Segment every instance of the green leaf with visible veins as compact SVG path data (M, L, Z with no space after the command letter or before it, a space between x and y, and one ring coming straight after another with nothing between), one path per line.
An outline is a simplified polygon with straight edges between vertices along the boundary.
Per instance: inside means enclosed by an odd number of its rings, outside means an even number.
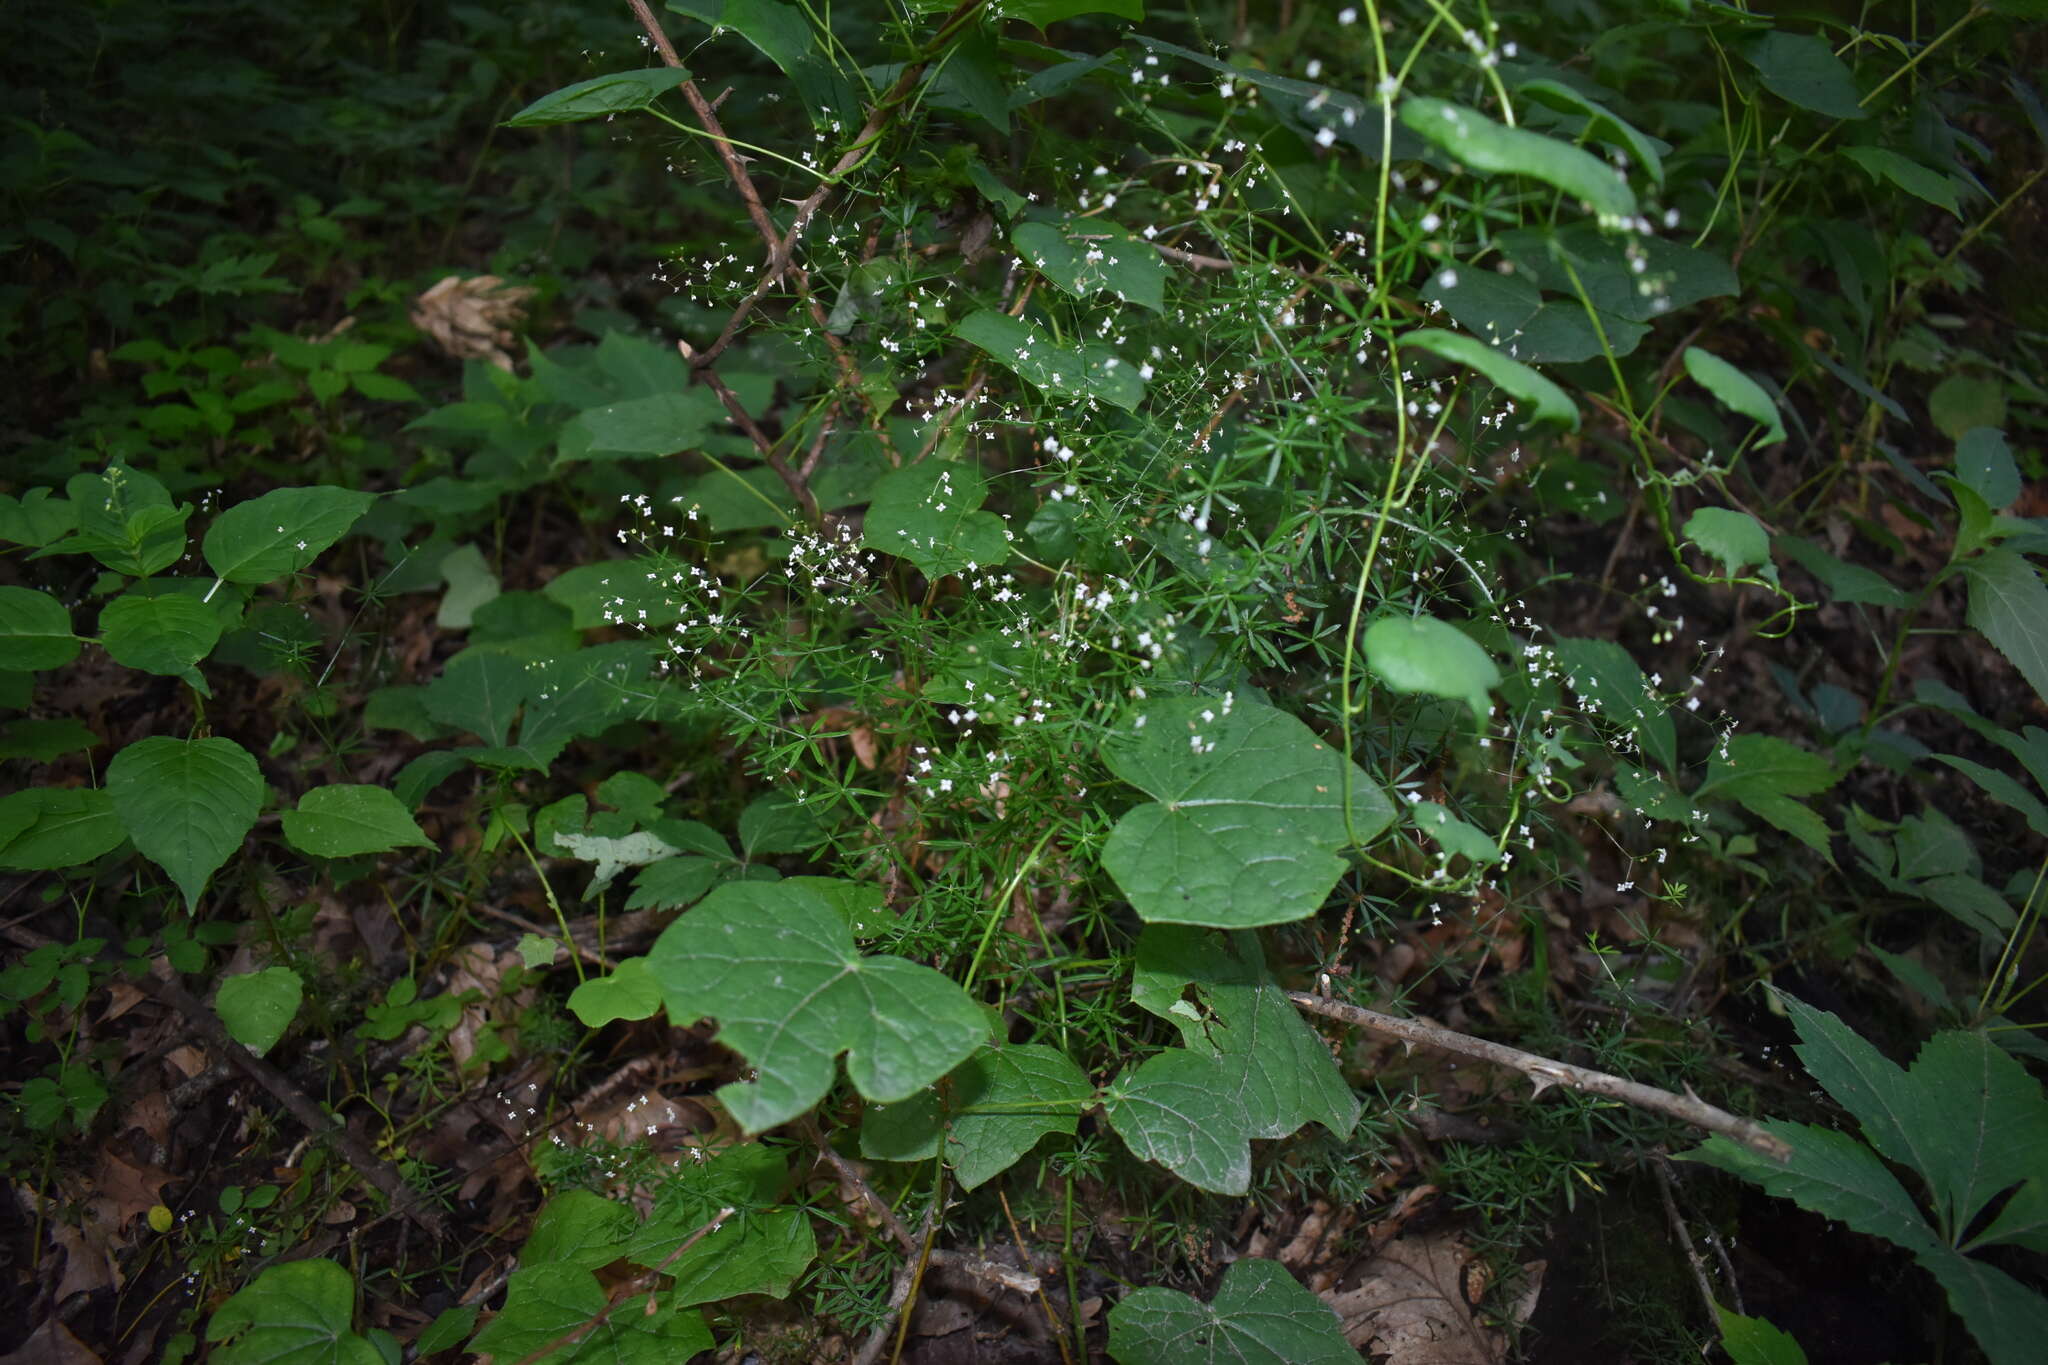
M1124 815L1103 848L1102 863L1146 921L1241 929L1296 920L1315 913L1345 867L1335 852L1349 841L1343 810L1345 759L1293 716L1256 703L1214 696L1154 698L1127 713L1103 749L1110 770L1156 799ZM1364 771L1350 767L1352 824L1359 843L1367 843L1392 822L1392 805Z
M348 531L377 497L373 494L335 487L313 486L278 489L225 510L209 527L202 543L204 557L217 576L229 582L253 585L268 583L303 569Z
M1237 1261L1228 1269L1212 1301L1205 1305L1180 1292L1162 1287L1141 1288L1125 1296L1109 1313L1109 1354L1122 1365L1358 1365L1359 1351L1348 1343L1335 1311L1276 1261L1250 1258Z
M1996 548L1968 564L1969 590L1968 619L2019 671L2041 699L2048 702L2048 590L2033 563L2012 548Z
M794 882L728 882L662 933L647 956L673 1022L684 1027L706 1016L719 1020L718 1040L743 1055L758 1074L754 1081L728 1084L717 1093L744 1130L755 1133L792 1119L821 1100L832 1079L834 1057L845 1052L847 1073L858 1091L871 1100L900 1101L946 1074L991 1033L990 1020L959 986L935 970L894 956L861 956L845 918L809 879Z
M396 796L383 787L360 784L331 784L310 790L301 797L296 810L283 812L281 819L286 840L296 849L318 857L338 858L390 851L404 846L434 847Z
M384 1365L383 1357L369 1340L351 1330L356 1286L348 1271L331 1261L307 1259L272 1265L214 1312L207 1329L207 1340L218 1343L210 1358L224 1365Z
M225 863L254 826L266 788L255 759L235 741L216 737L189 741L155 736L124 747L109 763L106 787L117 813L138 850L162 867L183 892L188 910L193 908L212 873Z
M1094 1092L1081 1068L1054 1047L1022 1044L981 1050L950 1074L942 1088L922 1092L897 1104L872 1106L865 1112L861 1130L861 1152L868 1158L903 1162L926 1160L939 1154L942 1139L947 1160L963 1188L972 1189L1012 1166L1047 1133L1074 1134L1082 1107Z

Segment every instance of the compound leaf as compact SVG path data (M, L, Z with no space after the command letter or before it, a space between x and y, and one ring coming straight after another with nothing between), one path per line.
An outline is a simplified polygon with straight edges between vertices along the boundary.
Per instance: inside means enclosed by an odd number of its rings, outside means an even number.
M1360 1352L1347 1342L1335 1311L1276 1261L1246 1257L1232 1264L1211 1302L1205 1305L1178 1291L1160 1287L1145 1287L1127 1295L1109 1313L1109 1354L1123 1365L1356 1365Z
M1347 831L1343 804L1345 760L1295 717L1232 696L1151 699L1128 713L1103 749L1110 770L1156 799L1125 814L1104 846L1102 861L1142 919L1236 929L1292 921L1314 914L1344 868L1336 852L1354 836L1364 844L1391 823L1393 811L1384 793L1355 765L1350 768L1352 830Z
M843 1051L849 1077L861 1095L884 1102L904 1099L952 1069L989 1035L990 1021L958 985L933 969L893 956L864 957L858 952L845 918L810 881L726 883L664 932L647 955L672 1020L686 1025L706 1016L719 1020L719 1040L745 1056L758 1079L725 1085L718 1093L736 1120L751 1133L794 1119L821 1099L832 1079L833 1059Z
M163 868L184 894L188 909L193 909L211 874L226 862L255 824L266 787L255 759L235 741L220 737L192 740L152 737L124 747L109 763L106 786L120 820L139 851Z

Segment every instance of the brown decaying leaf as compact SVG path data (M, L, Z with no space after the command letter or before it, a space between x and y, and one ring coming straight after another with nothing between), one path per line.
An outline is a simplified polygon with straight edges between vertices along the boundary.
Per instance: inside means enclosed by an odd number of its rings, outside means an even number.
M465 279L449 275L415 298L410 310L412 321L441 351L455 359L482 358L508 373L514 367L508 349L517 340L514 330L524 319L526 304L537 291L530 287L508 287L498 276L484 275Z
M1353 1288L1323 1295L1342 1320L1347 1341L1391 1365L1498 1365L1506 1358L1507 1334L1481 1320L1476 1308L1486 1289L1484 1263L1452 1232L1398 1238L1362 1267L1360 1282ZM1510 1308L1517 1321L1525 1321L1534 1308L1543 1266L1538 1263L1526 1268L1531 1283Z
M17 1350L0 1357L0 1365L100 1365L101 1358L81 1342L63 1322L53 1317L47 1320L32 1333Z

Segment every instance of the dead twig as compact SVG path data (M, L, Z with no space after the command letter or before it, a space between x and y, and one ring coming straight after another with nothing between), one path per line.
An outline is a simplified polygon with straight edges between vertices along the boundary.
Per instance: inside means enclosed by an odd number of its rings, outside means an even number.
M1676 1204L1670 1175L1663 1154L1652 1155L1649 1163L1657 1185L1660 1201L1672 1234L1686 1257L1709 1324L1718 1323L1717 1302L1707 1276L1704 1263L1693 1244L1689 1230Z
M1786 1161L1793 1154L1790 1146L1754 1121L1744 1119L1709 1104L1690 1093L1679 1094L1604 1073L1549 1059L1442 1027L1380 1013L1301 992L1289 992L1289 998L1301 1009L1385 1036L1505 1066L1531 1077L1538 1095L1553 1084L1611 1098L1726 1136L1778 1161Z
M314 1135L328 1140L357 1173L390 1201L391 1207L437 1240L446 1236L446 1221L398 1172L280 1071L233 1039L217 1015L177 983L144 976L137 987L184 1018L217 1057L230 1060L257 1083Z

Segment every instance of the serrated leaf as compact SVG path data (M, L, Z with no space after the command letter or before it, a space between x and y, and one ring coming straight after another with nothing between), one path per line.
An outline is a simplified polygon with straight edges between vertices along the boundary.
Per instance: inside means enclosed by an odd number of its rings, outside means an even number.
M125 829L139 851L162 867L184 894L188 910L193 909L209 878L238 848L255 823L266 788L255 759L235 741L219 737L188 741L155 736L124 747L108 764L106 788Z
M0 586L0 671L27 672L59 667L75 659L83 644L73 633L70 613L56 598L37 590L13 586Z
M284 812L281 818L286 839L295 849L318 857L343 858L413 846L434 847L397 797L386 788L354 784L330 784L305 792L294 811Z
M561 88L537 99L506 120L506 127L541 126L593 119L644 108L691 77L687 69L665 66L603 75Z
M2039 1359L2042 1342L2048 1339L2048 1297L2014 1279L2001 1269L1941 1246L1917 1258L1940 1281L1952 1308L1969 1329L1991 1365L2031 1365Z
M815 808L783 793L772 793L753 800L741 813L738 823L739 842L745 856L751 859L764 855L803 853L815 849L828 836Z
M1132 412L1144 398L1145 385L1136 368L1125 363L1113 350L1098 343L1088 343L1077 349L1064 346L1028 322L995 310L984 310L968 316L954 328L955 334L987 353L1034 386L1049 393L1076 399L1093 398Z
M1737 576L1750 565L1770 566L1770 537L1752 515L1737 510L1715 507L1704 507L1694 512L1684 526L1684 537L1720 563L1729 577Z
M1790 1145L1795 1155L1784 1164L1719 1135L1682 1156L1741 1176L1774 1195L1791 1199L1805 1208L1916 1252L1940 1245L1904 1187L1870 1148L1847 1134L1806 1124L1770 1120L1761 1125L1773 1136Z
M1558 638L1553 648L1568 685L1611 723L1633 732L1645 752L1668 772L1676 772L1678 760L1675 727L1668 707L1649 687L1639 666L1625 648L1610 640Z
M204 557L217 576L229 582L258 586L300 571L348 532L376 498L374 494L335 487L315 486L279 489L225 510L209 527L202 543Z
M214 1008L232 1038L260 1056L277 1043L295 1017L303 999L303 981L297 972L281 965L224 977L214 999Z
M867 547L910 561L931 578L1002 565L1010 556L1009 532L1000 518L979 509L987 496L987 482L978 469L968 464L930 460L890 472L875 485L865 522L863 542Z
M1750 43L1743 50L1767 89L1797 106L1840 119L1858 119L1865 116L1854 76L1825 40L1814 36L1772 31Z
M1343 817L1344 759L1298 720L1274 709L1234 698L1171 697L1150 700L1126 714L1102 751L1111 770L1155 799L1122 817L1103 848L1102 862L1143 920L1242 929L1304 918L1319 907L1345 866L1336 853L1352 837ZM1355 765L1351 767L1352 824L1361 845L1391 824L1393 810L1383 792Z
M1482 725L1493 710L1486 692L1499 685L1501 677L1497 666L1481 647L1456 627L1427 615L1384 616L1368 627L1361 641L1369 667L1385 687L1402 694L1424 694L1465 701Z
M1574 430L1578 426L1578 411L1562 388L1510 355L1507 350L1452 331L1423 327L1403 334L1397 343L1401 349L1419 349L1477 370L1508 395L1533 408L1533 420L1560 424Z
M834 59L832 46L820 43L805 8L778 0L667 0L670 10L688 14L704 23L740 34L784 73L817 126L844 119L849 127L857 125L861 106L856 92Z
M1987 552L1968 564L1969 591L1968 620L2015 666L2041 699L2048 702L2048 591L2033 563L2012 548L2000 547Z
M667 858L643 867L634 880L632 893L627 903L627 910L653 909L668 910L685 908L705 895L728 870L729 865L706 857L684 855Z
M1746 372L1699 347L1688 347L1684 354L1684 363L1688 374L1717 398L1721 403L1765 429L1764 443L1783 442L1787 437L1777 406L1768 393Z
M526 660L490 651L467 650L450 661L440 677L426 685L421 700L428 717L456 730L475 734L492 746L505 745L519 707L537 690L538 679Z
M1587 203L1603 221L1618 222L1636 217L1637 202L1625 179L1598 157L1565 141L1502 124L1471 108L1440 99L1412 98L1403 101L1398 114L1402 124L1448 153L1466 168L1485 174L1519 174L1538 179Z
M895 1104L871 1106L862 1117L861 1152L868 1158L901 1162L926 1160L940 1153L942 1142L946 1158L962 1188L973 1189L1010 1167L1048 1133L1074 1134L1082 1108L1094 1092L1085 1074L1064 1054L1048 1046L1022 1044L983 1049L956 1068L940 1087Z
M383 1356L368 1339L352 1331L355 1285L348 1271L331 1261L306 1259L271 1266L217 1309L208 1324L207 1341L218 1343L209 1358L224 1365L386 1365Z
M1359 1351L1348 1343L1335 1311L1276 1261L1245 1257L1230 1265L1212 1301L1205 1305L1178 1291L1160 1287L1141 1288L1126 1295L1109 1313L1109 1353L1122 1365L1358 1365Z
M821 1099L832 1079L833 1059L844 1052L848 1076L861 1094L878 1101L902 1100L959 1064L989 1033L989 1019L957 985L933 969L893 956L862 957L843 917L818 890L801 882L723 884L661 935L647 956L673 1022L683 1026L709 1016L719 1021L718 1039L744 1056L759 1074L755 1081L724 1085L717 1093L746 1132L758 1132L793 1118Z
M14 792L0 798L0 867L28 870L54 870L86 864L119 846L128 836L108 794L101 789L40 787Z
M188 678L203 695L208 693L193 666L211 652L223 632L223 621L217 608L181 591L149 595L132 591L109 603L99 615L100 645L120 664L154 674Z
M621 959L607 975L590 978L578 985L568 998L568 1007L586 1027L595 1028L615 1020L636 1020L651 1017L661 1008L661 994L644 957Z

